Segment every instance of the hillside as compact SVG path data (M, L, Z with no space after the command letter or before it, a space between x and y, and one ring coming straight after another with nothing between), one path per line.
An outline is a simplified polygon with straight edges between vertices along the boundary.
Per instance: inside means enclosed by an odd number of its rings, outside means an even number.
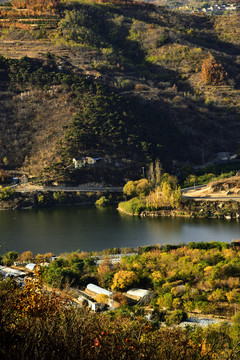
M206 160L211 160L218 151L238 152L239 147L240 63L239 48L239 15L209 17L182 14L152 5L114 2L110 4L76 1L49 1L47 7L37 0L29 2L24 0L0 7L0 24L1 28L0 49L1 58L0 67L0 105L2 110L0 114L1 134L0 160L5 168L22 167L33 175L48 180L59 180L79 182L97 179L114 184L124 177L139 176L146 163L155 158L160 158L165 168L172 171L173 162L179 166L188 161L193 164L201 164L203 148ZM71 167L73 157L90 156L105 158L105 166L76 171ZM205 60L210 61L210 71L216 64L217 70L210 78L203 75L201 68Z

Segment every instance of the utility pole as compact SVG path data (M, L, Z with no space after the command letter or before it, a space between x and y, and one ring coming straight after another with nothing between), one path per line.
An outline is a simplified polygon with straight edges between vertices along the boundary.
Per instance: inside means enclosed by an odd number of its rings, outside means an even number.
M145 178L145 168L143 167L142 166L143 178Z

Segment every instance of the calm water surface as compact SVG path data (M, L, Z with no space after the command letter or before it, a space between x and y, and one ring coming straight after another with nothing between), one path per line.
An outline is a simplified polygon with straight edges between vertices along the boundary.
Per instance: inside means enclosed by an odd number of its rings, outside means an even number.
M132 217L120 214L116 210L111 208L105 209L100 209L93 207L66 207L64 208L56 208L35 210L5 211L0 211L0 243L2 253L12 250L20 252L31 250L34 254L41 253L52 252L56 254L66 251L68 252L77 250L86 251L99 250L116 247L134 247L155 244L178 244L193 241L197 242L202 241L222 241L231 242L232 240L240 239L240 223L235 221L219 220L195 220L179 218L174 219L168 218L144 218Z

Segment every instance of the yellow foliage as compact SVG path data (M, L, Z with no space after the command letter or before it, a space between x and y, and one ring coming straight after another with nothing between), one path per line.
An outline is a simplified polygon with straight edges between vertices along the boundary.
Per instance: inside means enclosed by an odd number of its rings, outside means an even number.
M123 270L116 273L115 274L113 280L112 289L115 289L113 290L128 288L126 287L133 286L138 280L137 275L132 271L125 271Z
M97 302L105 304L109 304L109 299L108 295L102 294L100 294L96 296L95 299Z

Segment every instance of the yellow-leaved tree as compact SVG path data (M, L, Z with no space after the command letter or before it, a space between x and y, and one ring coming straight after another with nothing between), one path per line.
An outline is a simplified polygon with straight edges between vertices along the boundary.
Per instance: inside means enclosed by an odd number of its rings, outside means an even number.
M124 290L129 287L136 285L137 281L138 283L138 278L136 274L132 271L121 270L114 275L112 287L113 290Z

